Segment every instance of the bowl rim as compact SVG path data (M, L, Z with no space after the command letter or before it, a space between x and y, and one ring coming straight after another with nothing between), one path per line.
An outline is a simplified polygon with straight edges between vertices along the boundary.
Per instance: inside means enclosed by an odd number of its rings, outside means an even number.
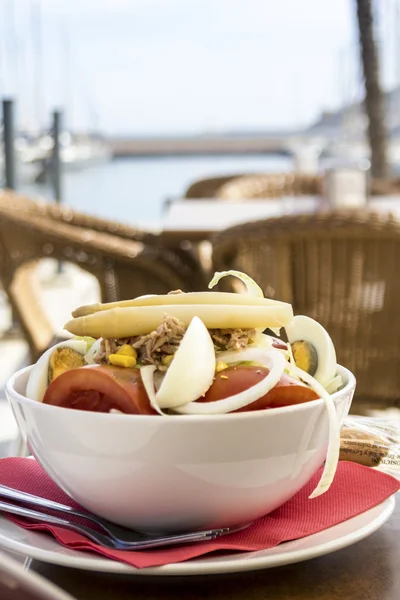
M57 406L48 405L29 398L21 394L15 390L15 382L26 373L32 370L35 365L30 365L17 371L7 380L5 388L7 398L14 397L20 404L28 406L36 406L39 410L43 410L48 412L55 411L55 415L60 415L59 411L67 411L71 414L79 414L85 418L107 419L111 422L118 422L122 420L126 422L139 420L140 423L149 422L154 423L154 415L148 415L103 413L91 411L78 411L73 409ZM221 420L224 422L232 420L236 421L258 419L262 416L266 418L273 418L273 415L289 413L298 413L309 408L310 405L315 406L323 406L326 402L320 398L308 402L270 409L236 413L217 414L185 415L176 415L177 418L170 418L169 414L161 420L164 422L180 422L184 423L205 422L217 422ZM337 373L341 375L346 383L342 388L330 396L335 403L339 401L356 388L356 379L353 373L341 365L337 365Z

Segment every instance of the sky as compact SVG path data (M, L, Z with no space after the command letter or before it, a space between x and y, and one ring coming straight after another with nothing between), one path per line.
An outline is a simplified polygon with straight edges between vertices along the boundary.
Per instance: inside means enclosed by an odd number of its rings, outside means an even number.
M354 0L0 0L0 94L18 97L18 120L25 125L48 122L51 110L59 107L65 110L66 123L73 129L98 129L104 133L121 135L198 134L227 131L300 128L311 124L323 110L332 110L359 97L362 87L358 56ZM385 41L382 55L384 84L389 87L400 78L400 42L395 41L400 35L400 19L394 19L400 0L380 0L377 12L377 35Z

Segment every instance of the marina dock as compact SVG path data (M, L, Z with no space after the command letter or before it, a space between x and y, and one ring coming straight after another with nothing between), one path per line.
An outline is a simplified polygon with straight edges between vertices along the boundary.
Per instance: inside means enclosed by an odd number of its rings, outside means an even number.
M111 154L116 158L125 157L155 156L220 155L261 154L266 153L281 154L285 155L292 154L295 149L309 143L309 137L286 133L257 136L236 136L232 135L208 136L198 136L177 138L158 137L150 138L111 138L107 140Z

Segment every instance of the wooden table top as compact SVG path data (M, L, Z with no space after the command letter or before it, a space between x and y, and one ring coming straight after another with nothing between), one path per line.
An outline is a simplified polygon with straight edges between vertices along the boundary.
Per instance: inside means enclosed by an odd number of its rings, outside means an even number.
M399 500L392 516L382 528L367 538L349 547L315 559L287 566L234 575L191 577L134 577L100 574L54 566L36 561L32 562L31 568L56 584L80 600L178 600L186 598L194 600L359 600L400 600L400 504Z

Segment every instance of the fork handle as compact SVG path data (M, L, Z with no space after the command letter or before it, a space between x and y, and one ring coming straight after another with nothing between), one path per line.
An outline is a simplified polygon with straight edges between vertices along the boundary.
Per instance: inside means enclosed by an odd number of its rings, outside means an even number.
M215 539L214 532L207 532L207 534L192 535L190 539L188 537L182 540L174 539L170 540L167 538L151 541L127 543L119 543L109 537L80 524L76 524L70 521L37 511L0 501L0 511L6 513L13 514L44 523L48 523L64 527L71 530L84 535L96 543L107 548L132 551L137 550L174 545L178 543L184 543L204 541Z
M61 512L70 513L77 513L73 508L66 505L43 498L29 493L14 489L4 485L0 485L0 498L8 498L14 500L20 501L29 504L33 504Z
M38 511L31 509L25 508L15 505L0 501L0 511L2 511L32 519L36 519L42 521L46 521L53 524L58 525L67 526L70 521L60 518Z
M63 504L0 484L0 497L22 502L37 507L41 507L81 517L98 524L104 531L103 535L114 542L114 547L120 547L126 549L132 549L147 548L185 543L190 543L209 540L237 530L237 528L225 528L179 534L163 536L144 536L139 540L126 541L118 538L107 527L108 523L105 519L73 508ZM30 509L25 509L16 505L10 505L21 511L28 510L35 514L35 518L41 519L45 516L48 521L60 525L69 526L72 522ZM23 516L28 516L22 512L14 512ZM7 510L1 508L2 503L0 500L0 510ZM98 543L106 545L103 541ZM86 528L89 532L93 529ZM132 529L132 534L137 533Z
M111 549L115 549L116 546L112 540L106 536L85 526L76 524L70 521L31 509L26 508L0 501L0 511L7 513L13 514L44 523L49 523L63 527L84 535L96 543Z

